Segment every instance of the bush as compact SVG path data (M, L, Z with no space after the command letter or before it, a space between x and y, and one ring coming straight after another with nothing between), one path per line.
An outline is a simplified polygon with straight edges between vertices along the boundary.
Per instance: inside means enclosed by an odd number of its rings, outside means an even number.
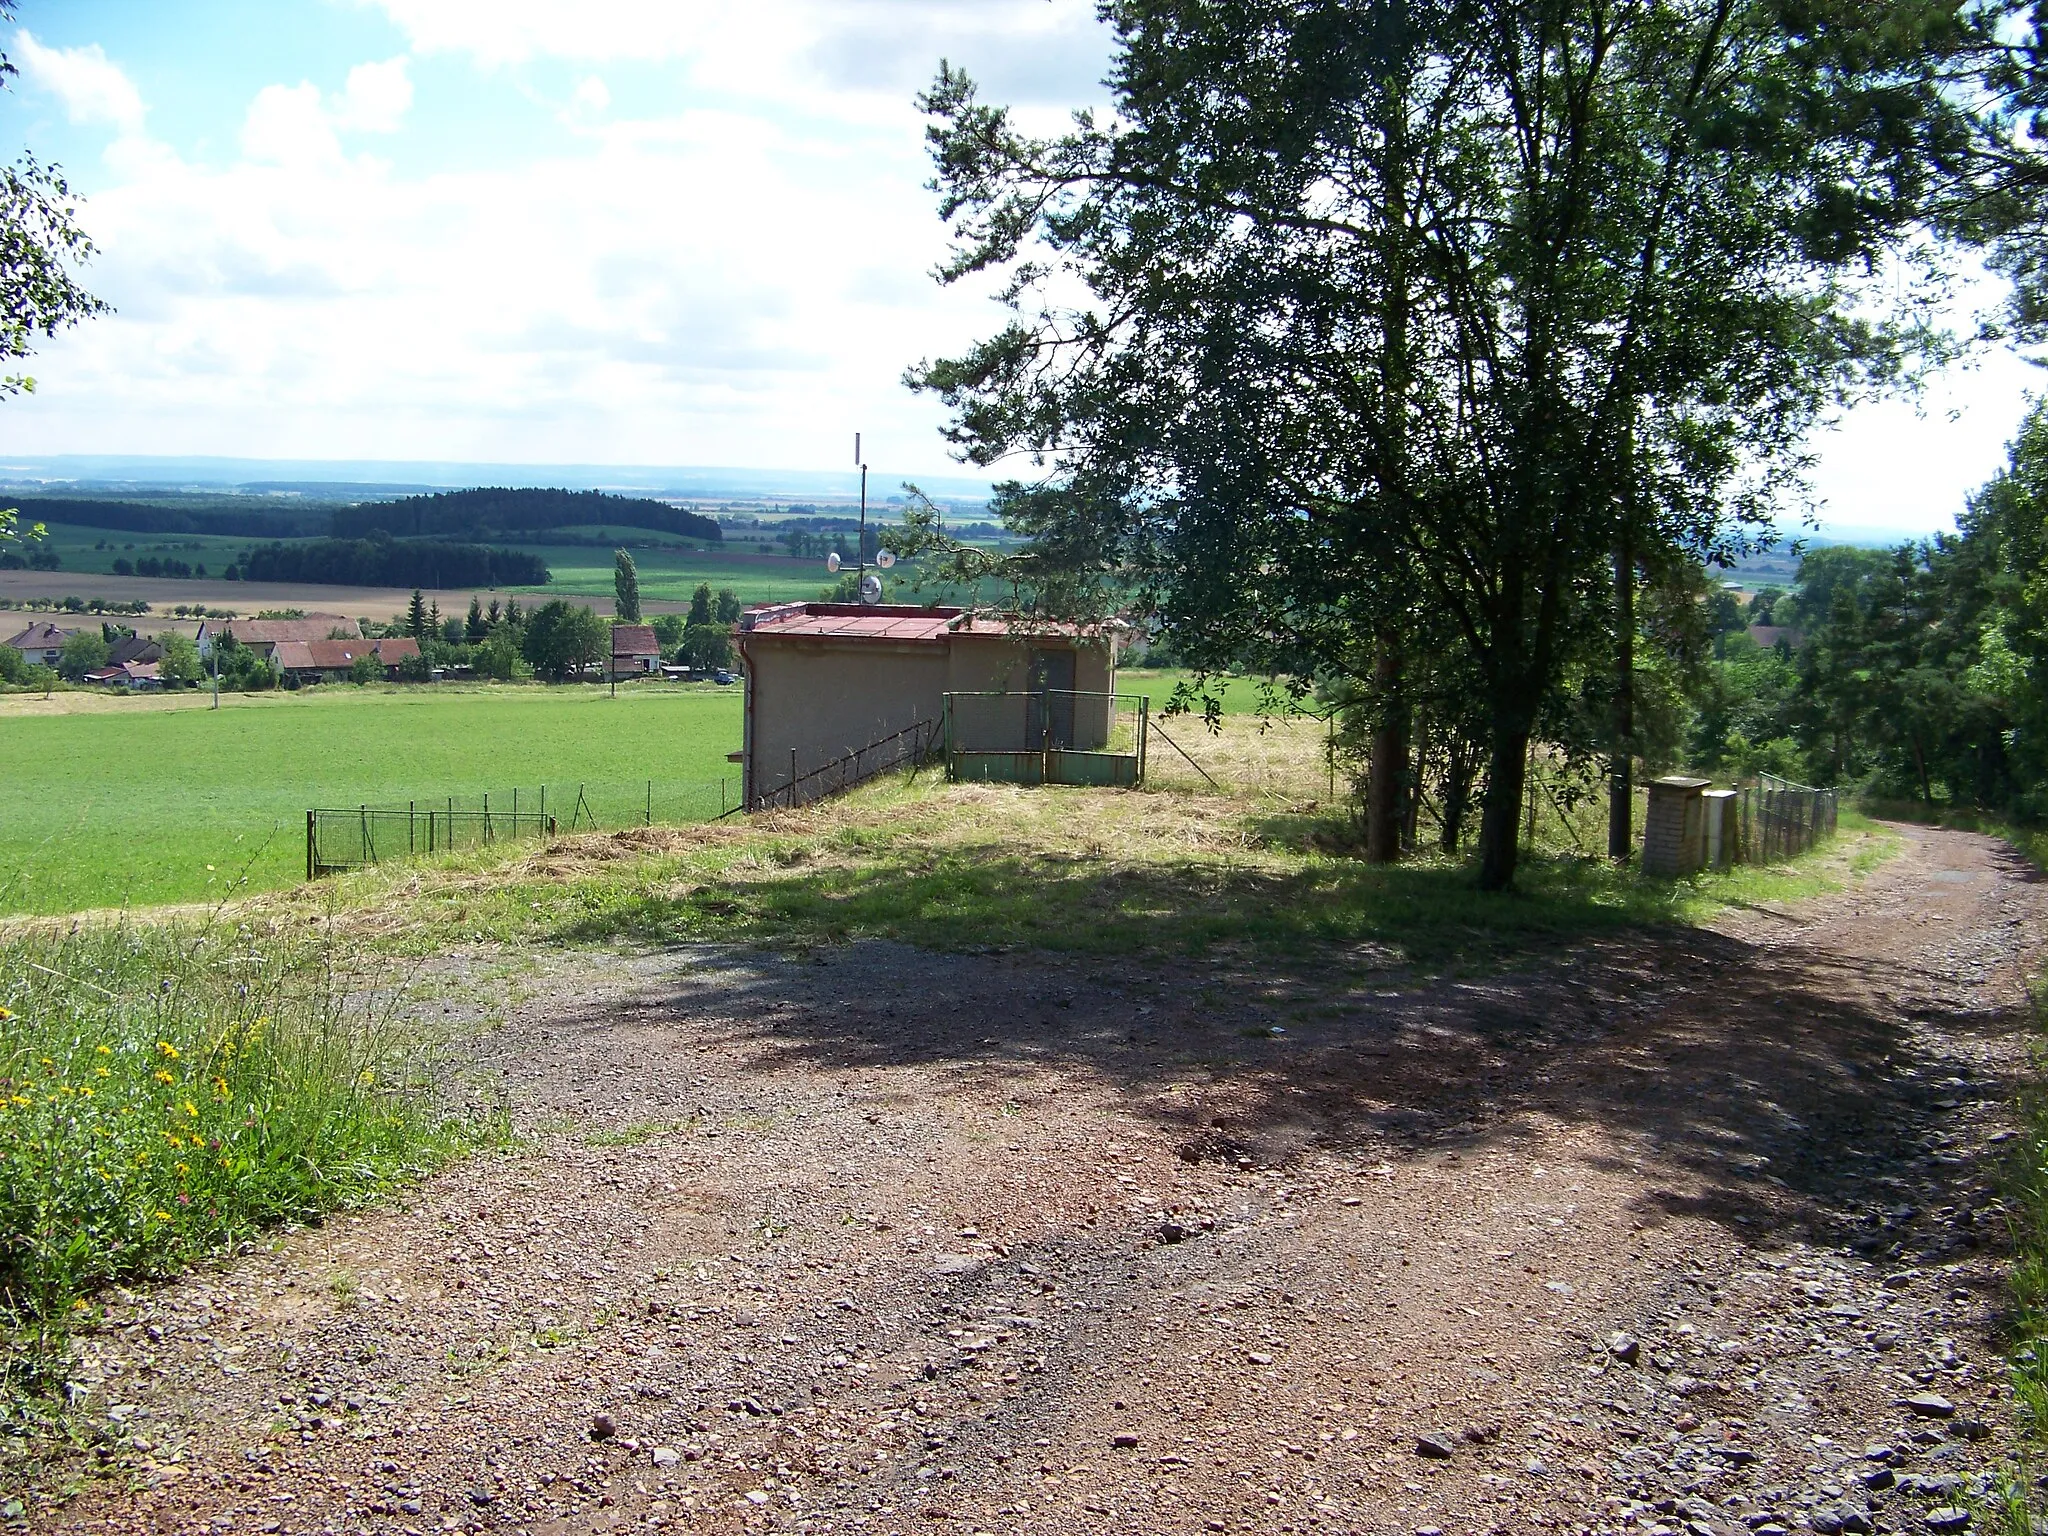
M165 1274L267 1227L360 1202L470 1144L478 1127L432 1107L413 1034L364 1009L368 991L314 941L270 938L214 925L194 929L106 927L12 941L0 950L0 1241L0 1330L7 1334L3 1386L38 1388L61 1366L65 1321L98 1286L129 1277Z

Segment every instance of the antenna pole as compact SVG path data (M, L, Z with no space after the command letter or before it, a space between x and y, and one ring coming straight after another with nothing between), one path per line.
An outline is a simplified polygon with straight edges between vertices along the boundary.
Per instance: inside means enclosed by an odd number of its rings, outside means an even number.
M856 432L856 463L860 470L860 508L856 574L863 574L865 570L865 536L867 481L867 470L861 450L861 433Z

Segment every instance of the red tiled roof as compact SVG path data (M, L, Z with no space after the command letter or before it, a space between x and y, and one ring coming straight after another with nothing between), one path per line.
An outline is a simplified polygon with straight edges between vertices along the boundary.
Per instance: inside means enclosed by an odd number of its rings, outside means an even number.
M372 655L384 666L395 665L400 659L419 655L418 642L406 637L373 641L353 640L278 641L269 643L273 661L286 670L340 671L349 669L359 655Z
M611 651L614 656L633 655L658 655L660 647L652 625L614 624L611 630Z
M360 637L360 628L355 620L342 615L308 614L305 618L281 620L242 619L220 622L219 628L234 634L238 642L247 645L269 642L326 642L333 631L339 629L352 637Z

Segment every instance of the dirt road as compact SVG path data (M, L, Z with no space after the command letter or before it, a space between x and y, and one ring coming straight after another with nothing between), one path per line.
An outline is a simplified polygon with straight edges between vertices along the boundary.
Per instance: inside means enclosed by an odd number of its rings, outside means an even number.
M1012 954L943 957L875 944L790 957L746 951L558 961L506 1026L471 1043L471 1071L510 1094L524 1149L451 1169L398 1208L342 1220L145 1298L89 1340L77 1374L131 1470L35 1520L44 1530L381 1531L1645 1531L1950 1530L2011 1431L1995 1344L2001 1227L1987 1184L2012 1076L2024 1062L2023 978L2040 960L2048 891L1999 843L1904 828L1905 850L1855 890L1782 912L1747 912L1709 932L1612 942L1527 973L1417 987L1361 985L1333 969L1139 968Z

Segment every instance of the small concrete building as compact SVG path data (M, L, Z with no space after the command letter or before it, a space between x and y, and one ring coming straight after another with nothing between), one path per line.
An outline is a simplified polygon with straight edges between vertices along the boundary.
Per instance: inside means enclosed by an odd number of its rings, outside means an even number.
M743 789L748 808L813 773L917 728L940 729L949 695L1011 695L988 709L990 743L1024 748L1027 738L1081 751L1101 746L1107 735L1115 662L1113 634L1072 624L979 614L955 608L813 602L758 606L741 615L738 640L745 678ZM996 743L1004 730L1018 741Z

